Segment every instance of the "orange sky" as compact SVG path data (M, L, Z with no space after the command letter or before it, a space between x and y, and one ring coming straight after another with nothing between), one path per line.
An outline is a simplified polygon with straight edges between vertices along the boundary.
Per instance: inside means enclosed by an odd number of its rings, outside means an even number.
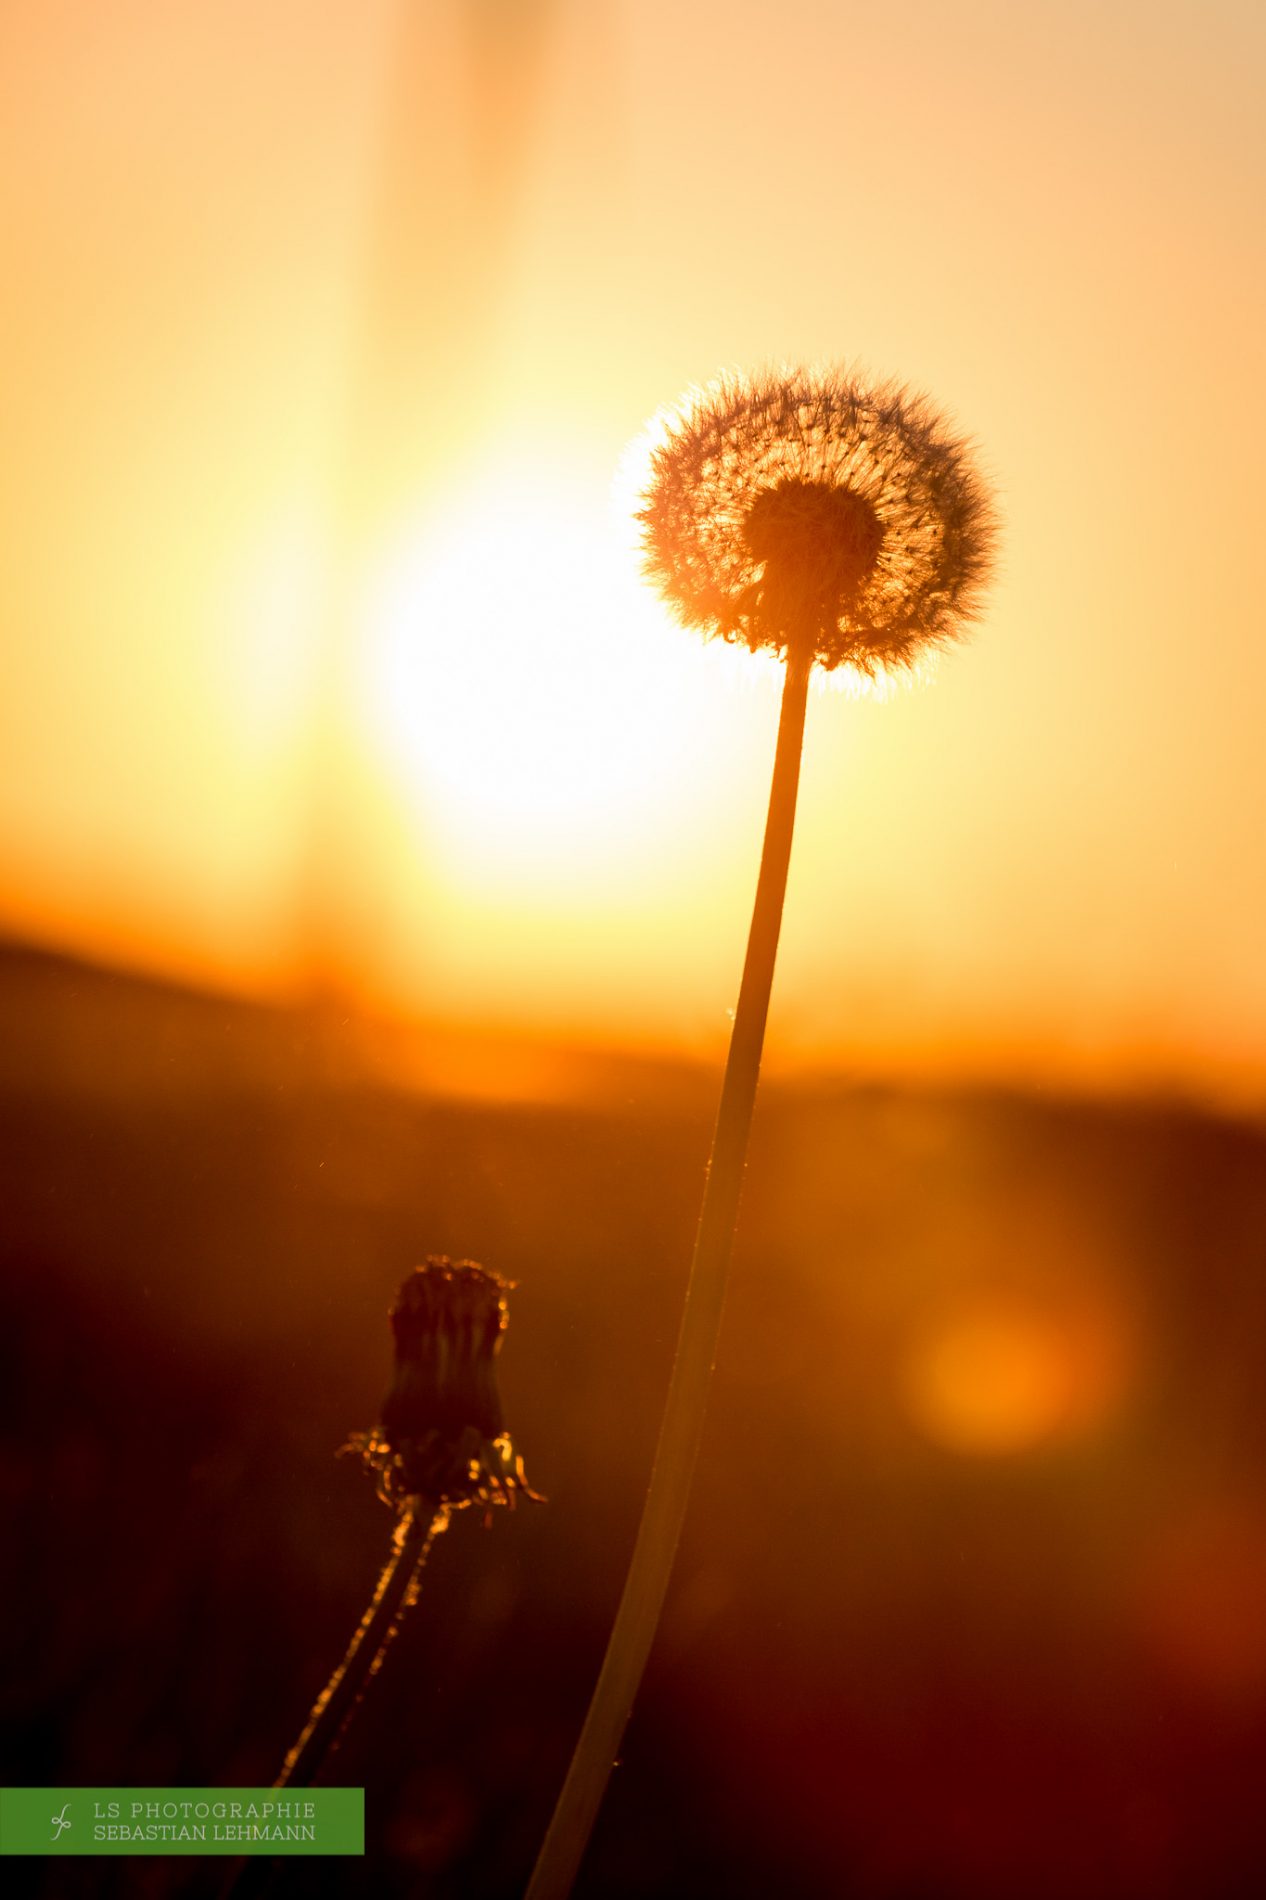
M6 233L0 495L10 540L0 581L0 919L10 930L216 981L286 993L317 965L422 1016L716 1051L735 990L776 712L776 681L741 654L697 650L632 582L608 501L619 453L652 409L722 365L846 359L927 389L975 435L1003 502L1003 570L983 626L928 685L879 702L823 693L811 705L802 807L771 1037L773 1060L1154 1082L1266 1096L1266 897L1258 866L1266 787L1259 604L1264 16L1248 4L837 5L495 0L337 6L11 0L0 19L0 220Z

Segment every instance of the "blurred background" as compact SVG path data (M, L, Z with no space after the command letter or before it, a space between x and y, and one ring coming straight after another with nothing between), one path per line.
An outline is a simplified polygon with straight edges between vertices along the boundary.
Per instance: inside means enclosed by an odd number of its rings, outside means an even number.
M1263 432L1262 13L1239 2L945 8L531 0L188 6L13 0L0 17L0 215L6 235L0 406L0 1050L7 1658L5 1782L267 1782L358 1616L386 1544L386 1515L336 1448L379 1404L393 1288L426 1251L473 1255L519 1282L503 1370L510 1420L547 1507L454 1528L338 1773L370 1790L367 1862L286 1869L280 1891L508 1897L521 1889L583 1712L628 1555L667 1374L755 872L777 707L775 670L677 631L641 585L629 539L626 447L653 411L720 367L839 360L927 391L975 436L1005 519L1003 570L983 626L926 681L876 696L815 695L756 1145L701 1479L663 1631L580 1890L595 1895L1242 1895L1266 1877L1266 1410L1262 1407L1266 968L1257 449ZM32 1893L165 1894L214 1886L194 1862L24 1864Z

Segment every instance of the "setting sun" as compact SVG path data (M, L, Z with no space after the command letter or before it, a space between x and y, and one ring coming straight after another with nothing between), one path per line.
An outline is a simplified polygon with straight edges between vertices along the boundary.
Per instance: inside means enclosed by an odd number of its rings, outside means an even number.
M364 705L368 728L450 877L480 883L565 885L627 874L627 854L678 824L683 811L710 802L709 781L697 782L700 759L724 744L726 696L717 694L717 671L734 670L734 654L708 650L673 625L638 578L635 558L616 521L564 475L526 463L503 462L404 540L383 563L365 612Z

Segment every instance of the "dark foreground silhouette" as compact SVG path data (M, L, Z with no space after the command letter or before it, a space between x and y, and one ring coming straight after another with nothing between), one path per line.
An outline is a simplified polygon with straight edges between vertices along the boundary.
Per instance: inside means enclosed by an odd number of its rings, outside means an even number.
M1249 1893L1266 1870L1266 1402L1266 1141L1261 1130L1180 1107L840 1087L765 1090L699 1481L661 1635L577 1892L593 1899L843 1895L895 1900L1053 1900ZM629 1554L675 1334L718 1078L632 1063L590 1064L581 1093L546 1104L438 1097L374 1076L352 1025L213 1000L15 949L0 956L0 1171L4 1200L0 1474L6 1492L4 1782L143 1785L267 1783L360 1614L383 1554L388 1518L341 1442L375 1421L390 1357L385 1311L405 1270L429 1251L477 1258L518 1284L500 1373L507 1417L547 1508L459 1518L433 1550L422 1601L329 1773L368 1790L366 1861L286 1864L277 1894L509 1899L522 1890L583 1713ZM209 1896L224 1867L195 1861L10 1862L14 1893Z

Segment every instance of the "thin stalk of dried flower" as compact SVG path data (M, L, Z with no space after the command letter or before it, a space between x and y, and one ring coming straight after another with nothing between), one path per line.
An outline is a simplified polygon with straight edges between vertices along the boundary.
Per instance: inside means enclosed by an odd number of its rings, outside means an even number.
M422 1569L434 1539L448 1524L447 1506L433 1510L419 1500L416 1508L403 1514L396 1528L392 1551L378 1581L373 1598L345 1654L313 1708L305 1728L290 1751L273 1786L279 1788L310 1786L341 1736L372 1679L378 1672L405 1613L416 1602Z
M334 1747L385 1655L405 1613L416 1601L423 1565L435 1536L447 1526L450 1512L481 1504L488 1524L494 1504L513 1507L519 1493L535 1499L503 1421L494 1364L507 1323L506 1281L474 1262L431 1256L404 1281L390 1315L395 1347L394 1372L377 1428L354 1436L345 1449L358 1453L396 1517L392 1550L361 1623L284 1764L276 1787L308 1785Z

